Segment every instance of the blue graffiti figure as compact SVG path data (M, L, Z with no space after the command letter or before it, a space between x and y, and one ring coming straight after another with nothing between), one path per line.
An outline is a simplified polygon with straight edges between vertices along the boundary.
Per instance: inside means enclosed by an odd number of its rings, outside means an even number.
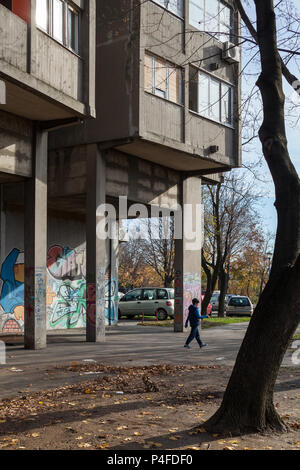
M2 265L0 276L3 282L0 299L0 303L6 313L14 313L15 308L19 306L24 306L24 264L16 264L17 259L21 251L15 248L9 254L5 260Z

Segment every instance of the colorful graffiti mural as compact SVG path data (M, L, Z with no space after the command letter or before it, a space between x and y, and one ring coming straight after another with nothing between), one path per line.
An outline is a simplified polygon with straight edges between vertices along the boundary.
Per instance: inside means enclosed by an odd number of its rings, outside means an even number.
M183 288L184 296L184 320L185 322L188 315L188 309L191 304L193 299L196 298L201 299L201 278L200 274L192 273L185 273L184 276L183 284L184 284Z
M0 314L0 331L4 333L19 333L23 330L24 324L24 255L19 249L14 248L8 255L2 264L0 276L2 283L0 298L0 305L1 309Z
M48 329L63 329L82 328L86 326L86 252L84 247L74 249L58 245L54 245L49 248L47 256L47 284L46 299L48 323ZM0 298L0 333L19 333L23 331L24 325L24 257L22 252L15 247L3 262L0 275L2 283ZM108 266L105 277L105 311L107 324L115 324L118 319L118 281L111 278L111 270Z
M76 249L72 249L68 247L63 247L59 245L53 245L48 249L47 264L48 273L47 286L47 302L48 324L49 328L54 329L86 327L86 283L85 279L86 273L86 253L84 248Z
M118 293L118 280L112 278L111 273L111 268L110 265L106 271L105 278L105 306L106 320L109 325L114 324L118 321L118 300L119 302Z

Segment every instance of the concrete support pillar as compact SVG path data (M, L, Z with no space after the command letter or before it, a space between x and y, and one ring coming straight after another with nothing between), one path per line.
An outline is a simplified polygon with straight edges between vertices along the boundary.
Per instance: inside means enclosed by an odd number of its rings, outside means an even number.
M102 220L102 216L97 215L97 208L106 201L106 181L105 160L104 156L99 150L96 144L87 146L87 197L86 220L86 301L87 313L86 340L89 342L105 342L105 285L106 263L106 250L107 240L97 237L97 226Z
M198 298L201 302L201 262L202 228L201 189L201 179L192 177L182 181L180 195L181 193L182 219L182 239L175 240L175 311L174 332L182 332L184 329L184 325L188 312L188 308L191 303L193 298Z
M25 181L24 242L25 278L24 287L24 344L26 349L41 349L46 347L47 318L46 313L46 283L47 235L47 165L48 133L40 130L36 127L34 138L32 165L32 177Z

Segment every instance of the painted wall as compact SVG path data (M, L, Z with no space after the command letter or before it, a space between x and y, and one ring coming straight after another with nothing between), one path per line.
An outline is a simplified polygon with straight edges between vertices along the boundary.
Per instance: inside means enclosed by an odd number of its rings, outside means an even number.
M49 330L58 329L65 329L82 328L86 326L86 261L85 224L81 220L50 217L48 223L47 281L46 301L47 305L47 326ZM24 326L24 268L23 211L9 209L1 212L1 229L2 235L0 267L0 334L22 333ZM112 279L111 272L116 272L111 266L110 251L111 247L108 241L107 254L107 260L105 284L106 300L106 325L116 324L118 319L117 309L118 279Z

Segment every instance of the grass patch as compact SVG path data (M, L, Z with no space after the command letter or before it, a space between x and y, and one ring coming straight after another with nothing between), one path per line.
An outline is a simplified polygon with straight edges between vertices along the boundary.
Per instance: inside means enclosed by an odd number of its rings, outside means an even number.
M298 334L294 336L293 339L294 340L300 340L300 334Z
M247 323L250 321L250 317L227 317L221 318L217 317L213 317L211 318L202 320L202 328L205 329L213 327L222 326L234 323Z
M250 317L228 317L222 318L214 317L208 319L202 320L202 328L204 329L221 326L234 323L247 323L250 321ZM169 319L162 321L151 320L153 321L147 320L143 323L140 321L137 325L146 326L152 326L169 327L173 327L174 323L174 320Z
M150 321L146 320L144 323L140 322L139 321L138 325L145 326L151 326L168 327L173 327L174 325L174 320L173 320L169 319L171 320L158 321L154 320Z

